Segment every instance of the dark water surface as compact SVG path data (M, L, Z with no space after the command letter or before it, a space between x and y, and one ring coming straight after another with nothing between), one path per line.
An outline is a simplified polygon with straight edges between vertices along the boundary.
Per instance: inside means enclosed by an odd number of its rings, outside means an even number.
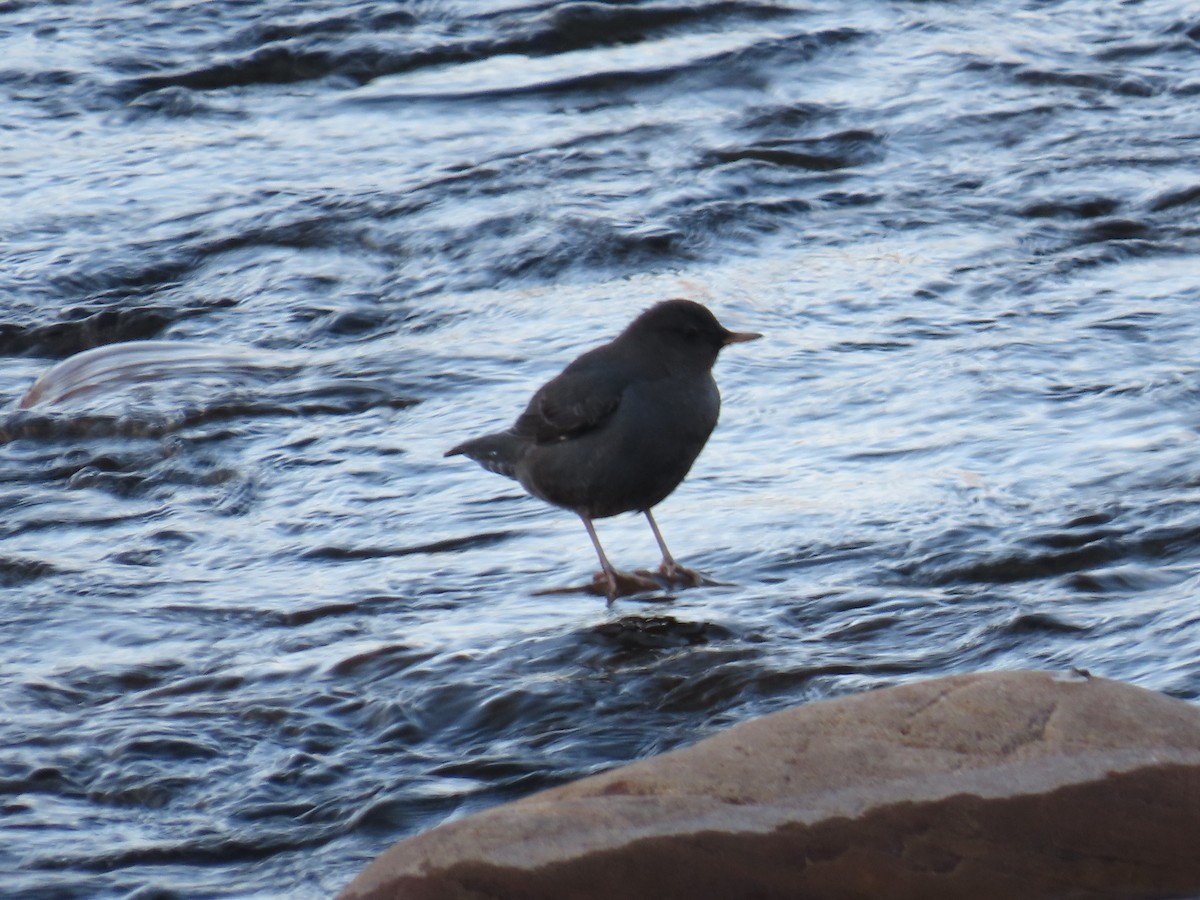
M697 739L737 721L813 699L960 671L1073 666L1200 700L1200 12L1189 2L366 2L44 3L0 2L0 530L0 878L8 895L33 898L326 897L391 842L467 812ZM658 513L679 558L730 585L616 602L535 592L588 581L596 563L579 521L524 497L515 485L441 453L464 437L509 423L539 383L654 301L683 294L710 304L727 325L768 335L722 356L723 420L691 477ZM114 358L21 411L16 404L41 372L82 350L130 340L162 342ZM610 556L627 568L654 564L658 553L642 520L629 516L599 523Z

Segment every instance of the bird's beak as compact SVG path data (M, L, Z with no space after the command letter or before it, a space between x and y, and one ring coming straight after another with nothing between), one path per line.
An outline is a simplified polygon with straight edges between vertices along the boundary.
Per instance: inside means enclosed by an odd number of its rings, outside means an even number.
M754 341L763 337L761 333L745 332L728 332L724 339L724 345Z

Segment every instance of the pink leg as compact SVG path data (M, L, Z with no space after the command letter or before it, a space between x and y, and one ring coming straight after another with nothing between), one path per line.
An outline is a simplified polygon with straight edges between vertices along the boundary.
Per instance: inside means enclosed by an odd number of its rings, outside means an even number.
M681 570L669 550L649 509L644 512L662 554L660 570L666 577L671 578Z
M580 512L580 516L597 553L605 577L609 586L608 596L610 600L616 596L618 591L618 584L617 573L609 561L601 545L591 519Z
M647 510L644 513L649 523L662 554L662 561L658 572L670 582L682 585L716 584L703 575L678 564L667 547L651 511Z
M649 573L639 573L621 572L612 566L602 548L593 524L588 516L580 514L586 528L598 555L603 571L597 575L594 584L598 584L602 581L606 588L605 593L610 604L618 597L661 590L662 586L659 580Z

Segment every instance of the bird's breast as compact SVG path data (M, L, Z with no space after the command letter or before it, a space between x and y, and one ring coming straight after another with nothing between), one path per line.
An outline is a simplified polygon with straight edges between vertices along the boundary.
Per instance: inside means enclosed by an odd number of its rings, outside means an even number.
M627 407L630 414L627 421L637 426L646 426L648 433L640 435L651 440L660 439L662 444L681 443L698 440L703 444L717 424L720 408L720 396L714 379L710 377L668 378L631 387L622 398L622 407Z
M543 445L532 453L522 481L533 494L550 502L598 517L651 508L672 492L685 477L718 421L720 398L713 378L689 377L636 382L626 389L615 412L601 427L566 441Z

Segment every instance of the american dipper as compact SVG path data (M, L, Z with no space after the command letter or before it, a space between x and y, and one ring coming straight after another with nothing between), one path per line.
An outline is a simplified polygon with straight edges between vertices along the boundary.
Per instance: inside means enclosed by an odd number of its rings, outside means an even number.
M462 442L444 455L464 454L487 469L517 480L531 495L580 515L604 570L595 580L606 582L607 597L661 587L649 576L618 572L605 556L592 520L631 511L644 512L663 555L659 573L668 580L696 584L704 579L676 564L650 511L682 482L717 423L721 397L711 371L723 346L758 339L761 334L726 330L706 307L690 300L675 299L656 304L641 314L613 341L582 354L536 392L511 429Z

